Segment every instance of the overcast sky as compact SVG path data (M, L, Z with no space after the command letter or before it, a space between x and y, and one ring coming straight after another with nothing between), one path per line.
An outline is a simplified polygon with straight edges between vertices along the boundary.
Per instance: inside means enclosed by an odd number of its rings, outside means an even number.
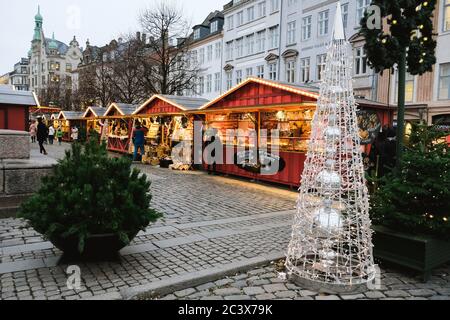
M159 0L24 0L18 1L0 0L0 18L2 29L0 33L0 75L13 70L13 66L22 57L26 57L31 45L34 28L34 18L39 3L44 21L43 26L46 37L50 37L55 31L55 38L68 44L75 34L81 46L85 48L85 43L88 38L92 45L104 45L121 34L136 31L139 27L137 20L139 12L144 8L153 6ZM186 17L194 24L202 22L211 11L221 10L228 0L177 0L177 4L182 7Z

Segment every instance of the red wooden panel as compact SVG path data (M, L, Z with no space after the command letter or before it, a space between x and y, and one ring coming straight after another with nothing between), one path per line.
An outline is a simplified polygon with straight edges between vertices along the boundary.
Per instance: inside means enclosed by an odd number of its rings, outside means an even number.
M6 129L6 110L0 108L0 129Z
M22 106L10 106L12 107L8 107L8 122L7 120L8 128L6 129L12 130L27 131L26 114L26 108L28 107Z
M165 101L164 101L157 98L151 102L143 109L138 113L141 114L155 114L174 113L179 113L184 111L180 109Z

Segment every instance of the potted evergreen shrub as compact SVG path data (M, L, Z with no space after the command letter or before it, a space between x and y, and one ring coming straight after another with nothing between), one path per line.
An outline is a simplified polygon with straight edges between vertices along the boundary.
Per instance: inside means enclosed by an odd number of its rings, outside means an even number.
M395 170L383 177L377 190L371 199L371 213L375 231L374 238L374 253L376 257L408 267L423 272L425 280L429 277L432 269L450 260L450 148L443 138L450 133L441 131L438 126L428 127L424 125L414 124L403 158L400 169Z
M64 159L60 160L54 169L53 174L43 179L42 187L38 192L22 205L19 216L27 220L28 224L50 241L58 248L64 252L64 260L102 260L116 257L119 250L130 243L140 230L144 230L151 222L155 222L161 215L150 207L151 195L149 191L150 183L145 175L140 173L137 169L131 169L131 160L124 157L120 158L109 158L104 144L99 145L95 138L90 140L84 145L76 143L67 151Z

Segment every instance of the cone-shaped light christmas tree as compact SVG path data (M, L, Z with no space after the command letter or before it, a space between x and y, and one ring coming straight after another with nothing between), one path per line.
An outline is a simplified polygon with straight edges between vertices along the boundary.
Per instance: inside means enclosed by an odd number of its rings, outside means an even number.
M352 59L351 46L345 38L340 4L338 2L333 37L328 51L325 70L323 74L317 108L312 124L310 143L302 177L300 192L292 233L292 238L288 249L286 265L290 278L319 290L331 292L339 292L352 291L372 280L375 274L372 251L371 230L368 195L364 173L357 119L357 108L354 97L352 82Z

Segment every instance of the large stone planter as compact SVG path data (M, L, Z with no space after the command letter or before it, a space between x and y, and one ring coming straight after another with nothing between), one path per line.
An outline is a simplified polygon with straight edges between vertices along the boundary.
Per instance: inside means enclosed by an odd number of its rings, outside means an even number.
M373 237L374 249L374 256L379 259L394 263L423 273L424 282L428 280L433 269L449 261L450 261L450 241L444 241L425 235L413 235L396 231L382 226L373 226L375 232Z
M9 130L0 130L0 218L15 217L20 204L40 188L42 177L51 174L53 166L57 164L54 159L41 155L34 149L30 154L30 137L28 132L15 131Z

